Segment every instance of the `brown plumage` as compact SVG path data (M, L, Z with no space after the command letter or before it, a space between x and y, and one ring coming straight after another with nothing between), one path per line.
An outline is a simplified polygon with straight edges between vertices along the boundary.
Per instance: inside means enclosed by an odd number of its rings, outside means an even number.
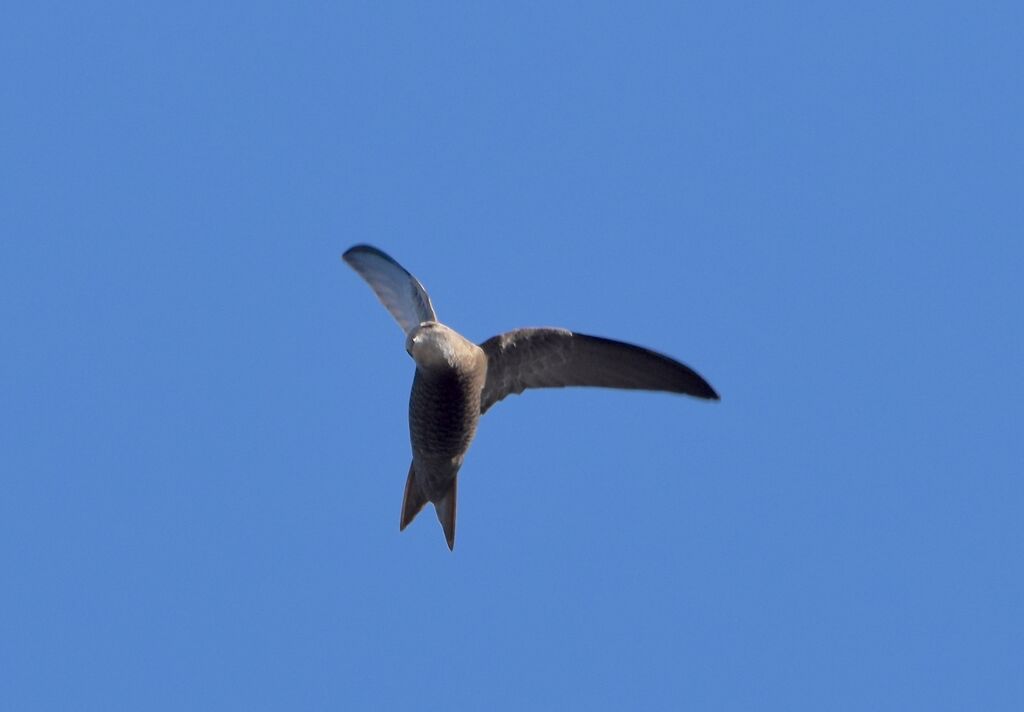
M478 346L437 320L427 292L415 278L384 252L366 245L356 245L342 256L369 284L406 333L406 348L417 364L410 399L409 418L413 460L408 473L399 528L404 529L428 501L433 503L450 549L454 547L457 476L475 432L480 415L506 396L531 388L587 386L674 392L717 401L718 395L702 377L682 363L642 347L556 328L522 328L496 336Z

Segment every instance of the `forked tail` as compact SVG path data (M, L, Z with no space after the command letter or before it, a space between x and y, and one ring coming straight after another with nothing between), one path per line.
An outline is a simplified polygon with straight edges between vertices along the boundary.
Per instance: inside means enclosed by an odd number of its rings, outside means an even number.
M404 530L423 508L428 500L417 483L413 464L411 463L407 479L403 500L400 524L400 530ZM457 484L457 477L448 492L439 500L434 503L435 508L438 519L442 526L449 549L453 551L455 535Z

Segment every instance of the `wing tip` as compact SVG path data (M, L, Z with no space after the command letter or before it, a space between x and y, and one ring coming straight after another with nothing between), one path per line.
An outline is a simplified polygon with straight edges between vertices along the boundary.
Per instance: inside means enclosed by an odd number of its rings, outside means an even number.
M713 388L707 380L693 369L683 364L679 363L680 368L679 373L680 378L679 385L679 391L680 393L705 400L716 402L721 400L719 393Z
M364 254L368 253L376 256L385 258L389 261L393 261L389 256L378 248L365 243L360 243L350 247L342 254L341 259L350 263L353 257L359 254Z
M706 381L702 381L700 392L694 394L696 396L706 400L718 402L722 399L716 390L708 383Z

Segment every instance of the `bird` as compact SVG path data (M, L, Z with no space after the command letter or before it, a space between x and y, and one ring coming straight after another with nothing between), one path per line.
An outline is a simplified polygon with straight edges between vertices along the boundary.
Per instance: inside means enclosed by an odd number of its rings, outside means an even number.
M341 258L363 278L405 333L405 348L416 364L409 404L409 421L412 461L407 475L400 517L400 532L405 529L429 501L433 504L449 549L454 550L458 476L481 416L502 399L527 389L584 386L671 392L717 402L719 395L695 370L667 356L636 345L553 327L517 328L476 344L438 320L426 288L409 272L381 249L361 243L346 250Z

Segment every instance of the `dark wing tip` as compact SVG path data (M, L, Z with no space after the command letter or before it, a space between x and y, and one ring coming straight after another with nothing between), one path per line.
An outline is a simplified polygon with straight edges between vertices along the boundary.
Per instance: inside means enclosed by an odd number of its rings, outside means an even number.
M393 263L393 259L388 255L379 249L367 244L361 243L353 246L346 250L342 255L342 259L349 262L349 258L355 254L364 253L368 253L385 259Z
M698 397L713 401L720 401L721 399L719 394L705 381L703 383L703 388L700 392L693 394Z
M667 369L668 373L658 379L651 389L674 392L712 401L719 401L720 397L713 387L698 373L690 367L667 355L641 346L602 337L573 333L572 339L602 345L620 351L624 349L644 359L647 366L657 365Z
M713 401L720 401L720 396L715 390L703 377L690 367L670 359L673 364L679 368L681 378L679 383L680 387L679 392L684 394L703 399Z

